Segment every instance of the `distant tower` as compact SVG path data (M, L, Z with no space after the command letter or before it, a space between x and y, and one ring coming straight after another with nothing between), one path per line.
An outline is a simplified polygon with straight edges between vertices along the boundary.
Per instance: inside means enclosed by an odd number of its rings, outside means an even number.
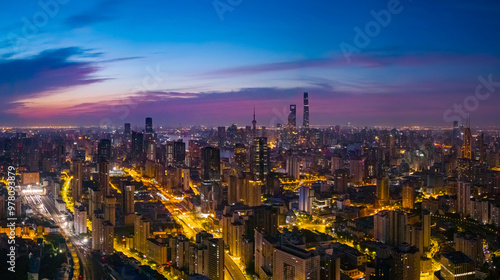
M461 158L473 159L472 158L472 137L470 129L470 116L467 121L467 125L464 129L464 134L463 143L461 151Z
M306 92L304 92L304 109L303 126L305 128L309 128L309 106L308 93Z
M290 112L288 118L288 123L289 127L294 128L296 127L296 105L292 105L294 104L290 105Z
M148 133L153 133L153 126L152 119L151 117L147 117L146 120L145 132Z
M255 110L255 106L254 108L253 118L252 125L252 131L253 137L257 137L256 134L256 125L257 121L256 123Z

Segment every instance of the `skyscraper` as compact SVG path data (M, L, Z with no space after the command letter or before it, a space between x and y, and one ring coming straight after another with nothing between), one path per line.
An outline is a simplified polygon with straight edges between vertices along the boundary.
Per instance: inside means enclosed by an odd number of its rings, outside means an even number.
M441 266L441 278L447 280L471 280L476 279L476 268L473 260L466 255L460 251L451 252L443 253L440 260Z
M73 163L73 168L72 172L73 174L73 178L71 182L72 184L72 192L73 200L76 202L81 200L82 192L83 169L83 165L81 160L74 160Z
M142 133L138 132L132 131L132 136L131 155L132 159L137 160L142 158L143 153L144 149L143 145L144 141L144 136Z
M302 186L299 190L299 210L311 214L312 212L312 206L314 198L314 189L313 189L309 186Z
M382 205L381 206L390 204L389 203L389 177L385 174L382 178L378 178L377 181L376 191L377 201L378 205Z
M210 147L206 147L202 149L202 174L201 179L207 181L220 181L220 151L218 148Z
M125 123L124 126L124 135L125 139L129 139L131 134L131 124L129 123Z
M415 191L413 187L410 183L406 183L403 185L402 192L402 205L404 209L412 209L414 208L415 198Z
M472 159L472 137L470 129L470 121L469 119L467 125L464 129L463 142L461 150L461 158Z
M103 196L108 196L112 193L110 193L109 174L109 163L106 159L101 159L98 164L99 170L99 178L100 188L102 191Z
M101 139L98 144L98 160L104 159L105 160L110 160L111 156L111 141L108 139Z
M292 105L294 104L290 105L290 112L288 116L288 126L291 128L296 128L296 105Z
M309 129L309 104L308 93L306 92L304 92L304 114L303 123L303 127L307 129L308 127Z
M467 215L469 213L470 203L471 189L471 185L469 182L461 181L462 180L458 181L457 196L457 212L463 215Z
M251 153L251 172L254 180L258 180L264 182L266 179L269 172L269 153L267 143L267 137L255 137L253 143Z
M153 133L153 122L151 117L147 117L145 120L145 132L151 134Z

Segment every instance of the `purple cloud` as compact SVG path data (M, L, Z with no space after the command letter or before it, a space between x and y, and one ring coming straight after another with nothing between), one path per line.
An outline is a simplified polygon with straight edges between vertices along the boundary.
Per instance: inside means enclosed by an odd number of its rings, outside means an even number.
M93 76L100 68L91 62L79 61L75 61L71 60L72 57L85 55L85 51L76 47L68 47L70 48L53 49L44 51L36 55L30 57L15 59L0 60L0 91L4 97L17 99L50 90L55 90L70 87L101 82L106 79L96 78Z

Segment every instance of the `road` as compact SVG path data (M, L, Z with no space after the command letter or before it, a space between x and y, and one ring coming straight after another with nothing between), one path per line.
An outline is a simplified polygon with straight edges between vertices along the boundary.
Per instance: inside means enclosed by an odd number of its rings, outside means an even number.
M96 267L90 256L90 249L87 245L82 243L76 236L69 232L64 223L63 219L64 215L58 211L53 202L48 196L33 195L26 198L33 210L38 212L47 218L54 221L59 226L61 234L66 240L68 248L71 252L75 263L75 278L78 279L80 273L79 269L81 265L83 275L80 279L100 279L99 274L103 272L100 267Z

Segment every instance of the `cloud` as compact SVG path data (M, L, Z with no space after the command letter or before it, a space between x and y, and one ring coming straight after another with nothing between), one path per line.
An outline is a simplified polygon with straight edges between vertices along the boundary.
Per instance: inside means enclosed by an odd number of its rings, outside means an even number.
M106 79L97 78L93 76L100 69L95 63L83 61L75 61L70 59L83 55L87 52L77 47L62 48L46 50L36 55L29 57L14 59L0 60L0 92L1 96L13 99L17 99L29 96L37 93L64 88L101 82Z
M106 0L104 1L99 1L98 4L90 9L67 18L66 23L69 27L74 28L78 28L83 27L97 23L111 21L117 19L110 14L116 14L111 11L120 3L116 0Z
M222 69L204 73L198 76L206 78L215 78L222 77L251 75L256 74L313 68L326 68L355 67L360 66L367 67L412 66L434 64L474 63L474 64L485 63L498 63L500 58L492 55L474 54L466 54L446 52L441 53L437 52L404 53L398 50L388 51L390 50L367 52L358 55L354 54L350 59L350 63L344 56L338 55L327 58L315 58L281 62L267 63L256 65L251 65Z

